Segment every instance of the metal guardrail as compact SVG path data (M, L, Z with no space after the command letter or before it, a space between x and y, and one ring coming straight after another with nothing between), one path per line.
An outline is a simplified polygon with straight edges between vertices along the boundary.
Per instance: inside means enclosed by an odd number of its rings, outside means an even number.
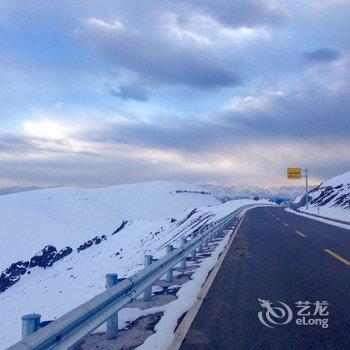
M152 263L136 273L113 286L108 286L109 288L105 291L60 317L42 328L38 329L38 325L32 324L26 329L22 329L23 333L23 339L9 348L8 350L45 350L49 349L62 350L70 349L101 325L107 321L107 332L109 320L117 320L117 312L125 306L135 300L143 291L145 300L150 296L149 291L153 283L157 281L160 277L171 271L174 266L180 262L184 265L187 257L192 254L193 257L197 248L201 248L203 243L215 236L220 231L226 228L230 223L242 210L256 205L248 205L240 208L214 223L205 226L197 232L197 235L191 235L191 240L187 242L182 241L182 245L175 249L167 249L168 253L163 257ZM40 323L40 315L32 314L35 321ZM25 318L30 314L21 319L25 322Z

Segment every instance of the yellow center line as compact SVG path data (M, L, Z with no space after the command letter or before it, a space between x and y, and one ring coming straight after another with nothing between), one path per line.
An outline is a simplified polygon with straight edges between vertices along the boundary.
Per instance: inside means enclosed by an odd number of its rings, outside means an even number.
M325 252L331 255L340 261L349 266L350 265L350 261L340 256L334 252L329 249L324 249Z
M305 237L307 236L303 233L299 231L295 231L297 234L303 237Z

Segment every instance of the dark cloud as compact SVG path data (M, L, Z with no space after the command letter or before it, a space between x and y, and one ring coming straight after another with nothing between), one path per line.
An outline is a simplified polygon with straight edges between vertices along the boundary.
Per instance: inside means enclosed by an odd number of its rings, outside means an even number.
M110 95L115 96L124 100L149 101L148 91L142 87L141 86L129 85L121 85L120 87L119 85L119 90L111 89L110 90Z
M0 132L0 152L19 152L26 149L30 148L31 144L30 140L28 140L28 138L22 136L18 136L11 134L1 134Z
M36 137L27 135L19 134L21 133L15 134L5 133L7 134L0 134L0 154L7 154L13 156L21 155L22 156L26 156L32 152L37 153L43 153L55 155L56 154L62 154L66 155L71 154L78 154L95 155L96 153L82 149L78 150L71 149L69 142L65 139L53 139L41 137Z
M188 0L189 3L196 7L197 11L203 12L205 14L213 17L223 24L233 27L238 27L245 26L249 27L268 26L272 26L285 24L289 19L288 12L281 6L271 6L270 2L258 0L224 0L220 1L200 0Z
M114 23L106 23L99 25L93 21L88 23L86 28L77 32L78 37L82 40L91 48L102 55L113 65L120 68L124 68L137 73L146 81L158 84L182 85L202 89L212 89L239 85L243 82L241 75L214 51L193 41L187 41L164 32L165 28L156 26L145 29L128 28L117 30L110 27Z
M327 48L322 48L312 51L304 52L302 56L306 60L312 62L318 63L331 62L337 60L341 57L341 53L338 51L333 49Z
M116 157L111 158L102 156L96 157L78 154L67 154L63 156L56 156L55 158L41 157L34 159L24 157L7 160L2 160L2 171L0 180L5 179L11 179L13 183L24 185L37 184L43 187L48 186L83 186L89 187L114 185L118 183L127 183L141 181L153 180L160 176L168 171L167 166L157 167L150 162L139 159L136 161L132 159Z
M145 147L153 147L163 149L173 149L192 152L206 152L211 149L219 149L233 144L258 143L272 140L276 142L307 142L311 144L320 144L324 141L328 142L342 140L348 142L348 135L350 128L350 97L348 91L335 93L330 91L316 90L311 90L300 93L292 93L285 96L268 96L265 108L257 108L253 107L238 111L234 110L219 113L210 117L203 118L199 117L188 119L183 118L160 123L156 122L135 121L121 126L117 123L108 124L104 129L85 137L97 137L98 141L106 140Z
M249 111L240 116L235 113L227 113L226 120L239 124L249 135L256 137L271 137L277 140L283 139L306 140L311 143L317 142L319 140L326 140L347 139L350 128L350 116L348 112L350 105L349 91L344 91L337 93L331 91L315 90L312 90L290 94L285 96L278 96L271 98L269 108L261 111Z

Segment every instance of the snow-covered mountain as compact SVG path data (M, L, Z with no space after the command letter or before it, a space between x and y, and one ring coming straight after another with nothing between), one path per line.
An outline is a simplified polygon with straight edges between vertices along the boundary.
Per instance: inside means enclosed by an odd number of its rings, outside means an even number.
M34 186L28 187L24 187L14 186L12 187L0 188L0 195L5 195L9 194L23 192L36 190L41 188Z
M225 187L209 185L200 185L201 187L210 192L217 198L221 201L232 200L232 199L253 198L257 196L260 198L267 199L271 198L275 200L281 199L282 201L287 200L291 201L296 197L304 193L306 189L302 186L283 186L267 188L260 187L254 186L235 186Z
M350 222L350 171L326 180L322 182L319 186L310 191L310 201L309 210L307 211L304 205L298 208L298 210L327 217Z
M0 237L1 243L0 266L0 312L7 321L0 328L0 348L4 348L19 339L21 323L20 318L23 314L34 312L42 314L44 320L51 320L65 313L104 290L105 274L113 272L122 277L128 276L141 268L143 264L144 254L153 254L156 258L163 255L165 246L171 243L178 245L181 237L189 235L193 231L210 221L225 216L240 206L254 201L242 200L223 204L207 191L197 186L173 182L151 182L97 189L53 188L0 196Z
M188 208L211 205L220 203L213 196L197 187L178 183L156 182L150 183L119 186L99 189L56 188L9 195L0 197L0 229L3 252L0 256L0 268L9 267L0 277L0 293L20 279L22 275L37 266L45 268L51 266L58 260L72 253L75 247L78 253L92 245L98 244L107 239L108 234L114 234L136 222L156 222L167 218Z

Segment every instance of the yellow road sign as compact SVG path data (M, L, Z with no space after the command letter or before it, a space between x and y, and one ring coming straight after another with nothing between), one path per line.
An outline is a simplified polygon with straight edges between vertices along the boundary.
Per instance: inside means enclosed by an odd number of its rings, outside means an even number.
M302 175L302 169L300 168L287 168L287 178L290 179L301 179Z

